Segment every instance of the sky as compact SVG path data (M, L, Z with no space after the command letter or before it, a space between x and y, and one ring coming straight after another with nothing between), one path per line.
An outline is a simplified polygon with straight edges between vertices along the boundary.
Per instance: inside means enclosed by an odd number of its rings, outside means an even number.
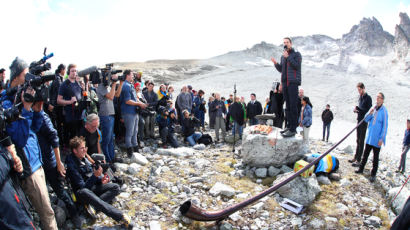
M282 37L303 36L315 34L322 34L339 39L364 17L376 17L385 30L394 35L395 24L399 24L399 12L405 12L410 16L410 0L312 0L290 1L256 0L251 1L235 0L113 0L10 0L0 2L2 38L0 44L0 68L6 68L8 77L10 63L17 56L29 62L41 59L44 47L48 48L48 53L53 52L54 56L50 61L54 69L61 63L77 63L80 69L90 66L119 61L143 61L157 59L205 59L232 51L245 49L263 41L277 45L282 43Z

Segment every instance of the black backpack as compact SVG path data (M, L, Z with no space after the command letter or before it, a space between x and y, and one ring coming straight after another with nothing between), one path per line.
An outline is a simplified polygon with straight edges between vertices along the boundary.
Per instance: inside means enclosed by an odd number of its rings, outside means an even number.
M208 134L203 134L199 140L198 139L198 144L201 144L208 145L213 143L212 137Z

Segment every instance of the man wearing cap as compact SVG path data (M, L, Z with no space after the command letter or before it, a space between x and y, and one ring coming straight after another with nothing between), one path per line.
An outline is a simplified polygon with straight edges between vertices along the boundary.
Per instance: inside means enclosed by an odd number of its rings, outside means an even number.
M21 113L21 116L25 119L20 119L7 125L6 131L15 145L18 156L22 159L23 169L21 184L23 189L37 212L40 216L41 222L44 229L58 229L55 218L53 209L52 209L46 184L44 172L42 165L41 153L36 132L38 132L43 122L43 118L41 115L41 104L38 103L33 106L33 102L25 99L34 99L34 90L29 87L20 95L23 106ZM10 72L11 86L17 86L23 84L25 76L28 71L27 63L17 57L12 63L10 67ZM13 102L9 100L10 106L11 106Z
M8 88L13 88L21 85L24 84L25 80L25 76L28 72L28 67L27 63L23 60L17 57L15 59L10 67L10 84ZM17 92L17 91L10 95L6 95L6 94L2 96L2 104L4 109L6 109L10 108L14 104L15 96Z

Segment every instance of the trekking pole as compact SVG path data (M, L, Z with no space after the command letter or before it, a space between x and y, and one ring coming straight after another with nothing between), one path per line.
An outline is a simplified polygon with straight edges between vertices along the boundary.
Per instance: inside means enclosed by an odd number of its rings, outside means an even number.
M408 181L410 177L410 175L409 175L404 183L399 191L393 199L392 202L393 203L396 198L399 194Z
M233 148L232 152L235 153L236 136L236 127L235 122L234 120L233 131ZM234 96L232 104L232 106L234 102L235 104L236 96L236 82L234 85ZM229 125L229 120L228 123Z

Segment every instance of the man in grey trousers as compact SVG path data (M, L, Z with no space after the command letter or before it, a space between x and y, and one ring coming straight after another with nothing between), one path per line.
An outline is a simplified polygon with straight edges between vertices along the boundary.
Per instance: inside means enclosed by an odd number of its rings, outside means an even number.
M215 129L216 141L219 141L219 129L221 129L222 133L223 141L224 141L226 134L225 124L226 110L224 103L220 98L220 94L218 93L215 94L215 99L210 105L210 111L215 113L216 118L215 119Z

